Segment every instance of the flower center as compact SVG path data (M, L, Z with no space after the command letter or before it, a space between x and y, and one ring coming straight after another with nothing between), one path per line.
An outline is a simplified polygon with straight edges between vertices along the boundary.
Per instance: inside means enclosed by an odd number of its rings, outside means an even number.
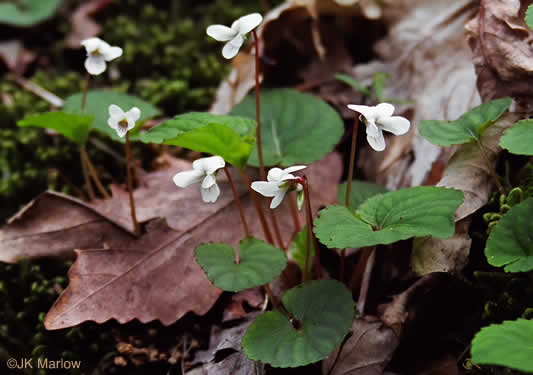
M128 127L128 123L126 119L127 118L124 118L118 122L118 126L121 128L126 128Z
M96 57L101 55L101 54L98 48L94 50L91 53L91 55Z

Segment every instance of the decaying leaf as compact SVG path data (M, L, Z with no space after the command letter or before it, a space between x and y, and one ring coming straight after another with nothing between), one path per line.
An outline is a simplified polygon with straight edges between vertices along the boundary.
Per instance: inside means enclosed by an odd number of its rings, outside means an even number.
M366 316L366 317L354 320L351 331L351 335L341 347L341 352L339 356L338 349L330 355L322 364L323 373L333 375L378 375L383 374L384 369L391 359L394 352L399 344L399 339L391 328L385 326L382 321L374 317Z
M248 314L246 309L255 309L259 310L265 303L265 297L263 292L259 286L254 288L246 289L231 296L231 301L224 311L223 322L228 321L245 318L244 317Z
M456 212L456 232L453 237L446 239L426 239L414 245L411 257L411 265L414 271L420 275L432 272L460 272L467 263L471 241L468 234L471 215L487 203L493 186L489 170L489 165L494 165L500 152L499 141L502 133L521 117L514 113L506 113L498 121L487 129L481 137L481 146L477 143L468 144L461 146L451 159L443 174L438 186L463 190L466 199Z
M70 17L72 29L66 39L66 43L70 48L79 49L81 41L88 38L98 35L101 31L101 27L90 17L111 4L112 0L92 0L81 4L75 11L74 11Z
M150 220L159 213L165 220L152 221L146 227L146 234L139 238L132 238L128 242L102 249L88 250L77 250L78 258L69 273L70 285L55 303L45 320L45 326L49 329L57 329L72 326L87 320L102 322L113 318L123 323L136 318L143 322L159 319L165 325L171 324L190 311L200 315L206 313L216 301L221 291L211 285L193 257L195 247L201 243L212 241L226 243L235 246L243 236L237 210L231 197L230 186L221 175L219 185L222 192L217 204L207 205L201 201L199 187L192 185L173 196L173 190L181 191L173 185L171 176L181 170L191 169L189 162L175 161L181 168L171 168L144 176L136 193L141 221ZM330 182L340 180L341 163L338 155L333 153L306 169L312 188L311 199L316 210L322 205L334 203L336 197L336 184ZM108 219L129 229L121 210L122 205L127 212L127 195L116 188L114 197L107 201L98 202L95 209L109 213ZM244 184L240 183L236 186L241 193L243 205L251 233L262 239L262 229L254 207L245 191ZM288 203L284 203L279 211L278 218L283 238L287 241L291 237L293 229ZM47 224L44 219L43 224L55 227L57 239L61 238L61 224ZM69 246L78 248L74 238ZM24 218L24 211L18 217ZM41 229L37 228L36 233L40 233Z
M131 242L133 236L83 202L55 192L45 192L36 198L9 220L7 225L0 230L0 262L14 263L21 258L60 257L74 257L73 248L93 248L113 246L123 246Z
M24 48L22 44L19 40L9 40L0 42L0 59L7 68L17 76L21 76L25 72L28 65L32 63L36 59L37 55L34 53Z
M223 327L219 328L214 327L215 332L211 333L209 350L197 352L193 364L202 364L202 366L188 372L189 375L197 374L206 375L224 375L228 374L241 375L256 374L256 369L261 373L264 365L250 361L247 357L241 350L241 344L242 338L250 325L259 314L257 313L251 313L239 324L230 328Z
M531 47L533 33L526 25L524 19L526 10L533 1L508 0L496 1L481 0L479 7L479 13L466 26L469 42L474 54L474 62L478 76L477 85L480 93L485 101L500 97L509 96L517 101L518 108L531 110L531 86L533 82L533 77L531 73L533 69L533 51Z

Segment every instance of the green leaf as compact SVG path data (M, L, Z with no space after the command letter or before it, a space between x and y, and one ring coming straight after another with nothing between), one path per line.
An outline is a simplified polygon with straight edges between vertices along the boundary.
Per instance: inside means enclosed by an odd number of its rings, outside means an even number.
M293 318L292 324L288 317L278 310L267 312L259 317L251 324L242 340L242 345L245 353L250 359L267 363L274 367L294 367L303 366L326 358L342 341L350 329L354 315L353 303L351 294L345 286L335 280L317 280L300 285L286 292L282 299L283 305Z
M296 164L309 164L322 158L332 150L340 139L344 131L343 122L338 113L325 102L313 96L286 89L278 89L262 92L261 97L261 125L263 152L265 166L272 166L279 165L286 167ZM254 96L248 96L233 109L232 114L255 119L256 113ZM258 166L257 149L254 149L248 163L254 166Z
M37 127L51 129L55 130L71 140L79 144L84 144L87 140L90 125L93 121L94 117L93 116L73 114L58 111L54 112L49 112L41 114L28 116L16 123L20 127Z
M195 250L195 259L202 268L213 285L224 290L235 292L268 283L281 274L287 263L287 259L283 251L264 242L258 239L252 238L246 238L240 242L238 250L240 258L240 263L236 264L234 260L234 254L233 250L229 245L217 243L209 243L198 246Z
M514 154L523 155L533 155L533 120L529 119L526 119L518 122L510 128L505 131L500 141L500 146L505 149Z
M531 339L533 336L533 320L519 319L515 321L504 321L503 324L494 324L483 328L477 333L472 342L471 354L473 363L481 365L495 365L508 367L525 372L533 372L533 347Z
M151 104L131 95L109 91L99 90L92 90L88 92L85 112L81 110L82 93L75 94L69 97L65 100L64 111L70 113L94 115L94 120L90 128L102 133L119 142L124 142L125 138L120 138L116 133L116 131L110 128L107 122L109 117L108 107L112 104L118 105L122 110L127 111L134 107L138 107L141 111L141 116L135 125L138 125L150 118L157 116L162 112ZM130 131L130 140L139 140L138 127Z
M12 0L14 1L0 3L0 24L6 24L14 26L21 26L25 27L35 25L52 17L62 0Z
M364 181L358 180L352 180L352 185L350 195L349 204L350 208L357 209L363 202L369 198L379 194L385 193L389 191L386 187L372 183ZM346 182L339 185L338 192L338 202L345 205L346 197L347 182Z
M343 206L331 206L320 212L320 216L315 221L315 232L319 240L328 247L343 249L349 247L357 248L382 244L388 244L413 237L430 235L441 238L448 238L455 232L454 215L456 210L463 201L463 193L458 190L424 186L395 191L375 196L367 200L356 210L355 214L349 209Z
M533 30L533 5L529 5L527 9L525 17L525 21L528 27Z
M533 198L529 198L509 210L492 229L486 244L485 253L490 264L496 267L500 267L504 266L505 271L510 272L527 272L533 270L533 220L531 220L531 214L533 211Z
M490 101L479 106L464 114L456 120L451 122L435 120L421 121L419 125L419 133L430 142L437 145L446 146L468 143L479 139L485 128L489 126L497 120L509 107L512 101L509 97Z
M245 166L255 144L255 134L256 122L247 118L232 116L220 116L207 113L194 112L180 115L153 128L142 136L141 140L146 143L162 143L184 147L193 150L221 156L226 161L240 168Z
M369 89L364 86L361 82L348 75L339 73L335 74L336 79L350 86L350 87L366 96L370 96L371 94Z
M305 265L305 261L307 245L307 227L304 227L301 231L297 233L290 246L289 251L291 256L295 263L297 263L303 273ZM309 262L312 262L313 257L315 253L315 248L313 239L312 241L311 239L310 248ZM311 272L311 268L309 263L308 268L309 273Z

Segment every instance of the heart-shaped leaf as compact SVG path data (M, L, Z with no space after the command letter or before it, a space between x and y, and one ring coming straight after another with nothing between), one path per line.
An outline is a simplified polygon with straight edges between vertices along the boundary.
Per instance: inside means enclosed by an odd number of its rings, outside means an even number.
M94 119L94 117L90 115L81 115L56 111L58 112L49 112L41 114L28 116L17 122L17 125L21 127L36 127L52 129L60 133L71 140L79 144L84 144L87 140L90 126Z
M464 114L456 120L451 122L445 121L433 120L421 121L419 125L419 130L420 134L433 144L444 146L448 146L467 143L478 140L484 129L490 125L500 117L509 107L512 101L510 98L502 98L493 100L485 103Z
M525 155L533 155L533 120L529 119L520 121L505 131L500 141L500 146L505 149L514 154Z
M529 373L533 372L533 351L531 347L531 337L533 337L533 320L520 319L515 321L504 321L503 324L496 324L485 327L473 338L471 351L473 363L478 364L494 365L505 366Z
M533 211L533 198L529 198L509 210L492 229L486 244L485 253L490 264L496 267L500 267L504 266L505 271L510 272L527 272L533 269L533 220L531 220L531 214Z
M303 366L326 358L342 341L350 329L354 315L353 303L351 294L343 284L333 280L317 280L300 285L286 292L282 299L283 305L291 316L291 319L278 310L267 312L256 319L248 329L243 339L242 344L245 353L250 359L267 363L274 367L294 367Z
M352 185L350 193L349 204L350 208L356 209L365 201L369 198L379 194L385 193L389 191L386 187L369 182L365 181L357 180L352 180ZM338 192L338 200L340 204L345 204L346 198L346 194L347 184L346 182L339 185Z
M456 210L463 201L463 194L460 190L424 186L395 191L375 196L365 201L354 213L349 209L343 206L332 206L320 212L320 216L315 221L315 232L319 240L328 247L343 249L349 247L357 248L382 244L388 244L413 237L430 235L441 238L448 238L455 232L454 215Z
M293 260L300 268L303 273L305 266L305 260L307 249L307 227L304 227L301 231L297 233L292 242L289 249L290 254ZM311 241L310 245L310 249L309 262L311 262L315 253L314 241ZM311 269L309 267L309 277L311 273Z
M220 156L230 163L240 168L245 166L255 143L256 122L247 118L232 116L220 116L207 113L194 112L180 115L153 128L140 138L144 143L161 143L179 146L198 151Z
M286 167L296 164L308 164L320 159L333 150L343 133L344 129L343 122L337 112L325 102L313 96L286 89L277 89L261 93L261 130L264 162L266 166L280 165ZM254 96L248 96L232 110L232 114L255 119L256 115L255 100ZM247 163L254 166L259 166L256 148Z
M161 113L159 109L135 96L110 91L98 90L92 90L88 92L85 111L81 111L82 93L75 94L69 97L65 100L64 109L65 112L79 114L86 114L94 116L94 120L90 128L100 132L119 142L124 142L124 138L120 138L116 133L116 131L110 128L107 122L109 117L108 107L112 104L117 105L125 111L127 111L133 107L138 107L141 112L141 116L137 123L137 125L150 118L153 118ZM138 128L136 128L130 131L131 140L139 140Z
M52 17L62 0L41 0L37 1L33 0L16 0L18 1L4 2L0 3L0 23L16 26L32 26Z
M279 249L268 244L261 240L254 238L246 238L239 243L239 248L238 248L240 259L239 265L235 263L233 249L229 245L218 243L209 243L198 246L195 251L195 259L202 268L213 285L223 290L235 292L268 283L281 274L286 265L287 259L284 253Z

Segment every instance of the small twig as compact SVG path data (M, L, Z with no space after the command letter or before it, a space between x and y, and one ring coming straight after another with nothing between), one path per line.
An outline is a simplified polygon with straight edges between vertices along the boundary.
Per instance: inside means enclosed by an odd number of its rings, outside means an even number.
M356 312L358 316L364 316L364 310L368 292L370 281L375 259L376 248L372 247L370 254L366 263L365 269L363 275L360 292L356 308Z
M106 190L101 182L91 161L90 160L88 153L87 154L86 150L84 146L81 150L84 159L90 176L93 180L97 188L101 194L104 198L109 199L110 197L109 193Z
M48 91L32 82L27 80L24 77L16 75L15 79L16 83L27 90L38 96L52 105L53 107L60 108L64 106L64 101L60 98L54 94Z
M91 182L88 171L88 169L85 158L85 146L81 146L80 151L80 162L82 167L82 171L85 183L87 187L88 194L91 201L95 199L96 198Z
M127 173L127 180L129 196L131 216L134 227L134 231L137 236L140 235L140 228L136 217L135 204L133 194L133 186L131 168L131 153L130 146L129 131L126 134L126 142L125 146L127 163L126 167Z

